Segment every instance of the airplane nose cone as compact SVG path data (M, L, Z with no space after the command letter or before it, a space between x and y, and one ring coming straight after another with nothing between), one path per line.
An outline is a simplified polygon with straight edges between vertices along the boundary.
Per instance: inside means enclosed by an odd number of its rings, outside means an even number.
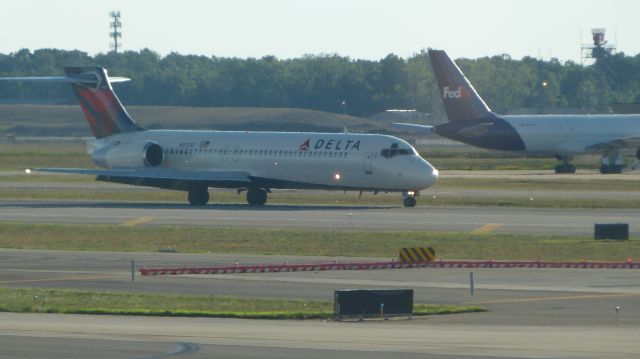
M414 169L413 176L411 176L414 189L424 189L428 188L432 186L437 182L439 171L434 167L427 161L421 158L421 163L419 167Z
M429 163L430 162L425 161L425 183L425 187L423 188L427 188L433 186L437 181L439 175L439 171Z

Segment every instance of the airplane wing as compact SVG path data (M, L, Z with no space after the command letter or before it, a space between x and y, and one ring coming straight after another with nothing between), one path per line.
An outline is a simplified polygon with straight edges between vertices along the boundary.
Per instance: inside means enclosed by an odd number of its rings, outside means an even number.
M211 182L227 182L250 183L250 173L239 171L200 170L190 171L182 171L171 169L91 169L67 168L36 168L31 171L67 174L93 175L98 176L129 178L143 178L169 180L196 181Z
M392 126L394 129L401 130L413 133L422 133L424 134L433 132L433 128L434 126L415 124L405 123L393 123Z
M619 138L611 141L595 144L587 147L588 150L607 150L612 149L635 148L640 148L640 137L636 136L632 136L634 137L629 137Z

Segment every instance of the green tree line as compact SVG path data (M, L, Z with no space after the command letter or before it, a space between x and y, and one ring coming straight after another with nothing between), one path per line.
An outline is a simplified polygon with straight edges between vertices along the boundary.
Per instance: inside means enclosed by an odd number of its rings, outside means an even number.
M149 49L91 56L84 52L49 49L30 50L24 49L8 54L0 54L0 76L46 76L61 75L63 66L96 65L106 67L111 75L131 77L133 81L118 87L117 92L125 104L136 105L222 106L229 107L295 107L364 116L392 108L411 109L442 115L443 111L427 54L424 50L406 59L391 54L377 61L353 59L331 54L309 55L293 59L279 59L270 55L260 58L222 58L172 53L164 57ZM619 53L599 58L595 65L585 66L572 62L544 61L529 57L518 60L502 55L472 59L463 59L456 61L492 109L500 113L510 108L531 107L561 108L565 107L589 109L607 113L614 102L640 102L640 55L630 56ZM61 90L61 85L11 82L1 82L0 99L64 98L70 102L74 100L70 90Z

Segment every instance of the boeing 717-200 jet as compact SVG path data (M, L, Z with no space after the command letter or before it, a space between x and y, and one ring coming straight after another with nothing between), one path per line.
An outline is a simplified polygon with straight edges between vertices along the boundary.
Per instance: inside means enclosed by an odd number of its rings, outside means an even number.
M130 80L118 77L109 78L105 69L98 67L66 67L64 77L32 77L0 78L7 80L58 82L70 83L95 137L87 146L94 163L102 169L54 168L39 168L33 170L57 173L95 175L97 180L186 191L191 205L206 205L209 200L208 188L232 188L246 192L246 200L251 206L265 205L270 189L315 189L384 192L402 192L404 207L414 207L420 190L428 188L436 182L439 172L406 141L392 136L374 134L266 132L159 130L144 129L131 118L113 91L111 84Z

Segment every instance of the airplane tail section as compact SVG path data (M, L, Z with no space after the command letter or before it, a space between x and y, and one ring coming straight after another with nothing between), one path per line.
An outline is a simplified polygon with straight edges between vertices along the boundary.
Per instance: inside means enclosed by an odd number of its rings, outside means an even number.
M122 78L108 78L106 69L99 67L65 67L64 69L67 76L78 99L86 119L95 137L99 139L115 134L142 130L128 114L111 87L111 83L118 82L128 81L128 79Z
M491 118L495 116L490 109L481 98L456 64L443 50L429 50L429 56L448 118L450 122L470 121Z
M120 133L144 130L128 114L114 92L110 84L129 81L129 78L115 77L108 77L106 69L99 67L64 67L66 76L60 77L1 77L1 81L57 82L70 83L79 101L88 123L95 137L99 139Z

